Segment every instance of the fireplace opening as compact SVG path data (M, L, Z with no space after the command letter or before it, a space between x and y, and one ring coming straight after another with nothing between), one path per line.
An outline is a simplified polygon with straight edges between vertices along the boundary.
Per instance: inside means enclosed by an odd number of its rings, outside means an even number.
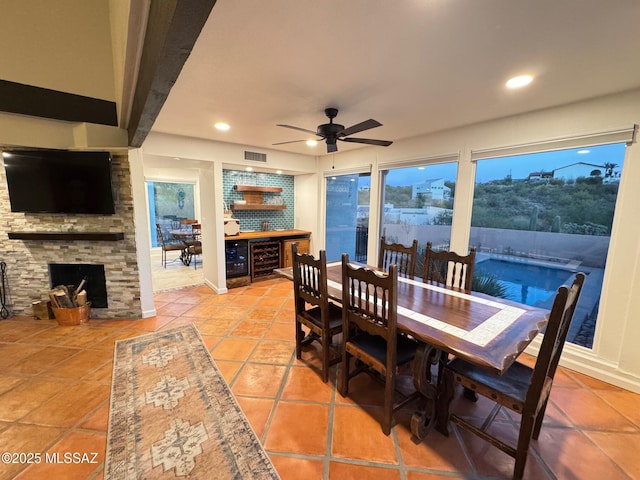
M83 288L87 293L87 300L91 302L91 308L108 308L105 272L104 265L94 264L49 264L50 288L60 285L72 285L76 287L86 278Z

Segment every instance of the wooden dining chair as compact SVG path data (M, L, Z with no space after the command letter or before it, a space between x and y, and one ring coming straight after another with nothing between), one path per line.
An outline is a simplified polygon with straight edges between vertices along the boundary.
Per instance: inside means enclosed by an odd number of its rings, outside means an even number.
M194 265L194 269L197 269L197 262L198 256L202 255L201 230L201 224L193 223L195 224L191 224L193 236L184 242L187 244L188 263L189 265L192 261Z
M165 240L160 225L156 223L156 231L157 239L161 247L162 251L162 255L161 262L164 268L166 268L167 260L167 251L179 251L182 253L185 248L184 244L181 243L169 242Z
M422 282L460 288L467 291L471 291L473 272L475 262L476 248L472 247L469 254L464 256L458 254L452 251L439 251L433 250L431 241L426 245Z
M394 264L390 264L388 274L363 267L358 267L350 265L348 254L342 254L342 306L343 310L342 323L344 341L339 390L343 397L347 396L350 379L363 372L371 374L378 379L382 378L385 384L382 429L385 435L389 435L393 420L393 412L419 396L417 392L395 403L397 368L413 360L418 346L416 341L404 335L397 334L397 317L398 267ZM355 367L352 371L352 358L356 359Z
M415 239L409 247L398 243L387 243L385 236L381 236L378 264L378 268L388 271L389 265L394 264L397 266L398 274L402 277L413 278L415 270L418 243Z
M513 479L522 479L524 472L531 438L538 439L554 377L565 342L567 334L585 278L584 273L577 273L571 288L564 285L558 289L550 314L536 362L533 368L516 361L503 375L496 374L457 358L451 361L444 369L444 380L448 393L448 398L452 399L454 385L458 383L465 387L496 402L495 407L482 426L477 426L468 420L454 414L449 414L450 421L471 432L495 446L515 459ZM502 406L508 408L521 416L517 445L509 444L488 432L488 428Z
M303 343L318 341L322 350L322 376L324 383L328 381L329 370L330 366L340 362L341 358L339 345L333 345L333 337L342 331L342 309L337 305L329 301L327 282L326 251L321 250L318 259L307 253L297 253L297 243L293 243L291 247L292 256L296 335L296 358L301 360ZM309 335L305 338L304 326L309 329Z

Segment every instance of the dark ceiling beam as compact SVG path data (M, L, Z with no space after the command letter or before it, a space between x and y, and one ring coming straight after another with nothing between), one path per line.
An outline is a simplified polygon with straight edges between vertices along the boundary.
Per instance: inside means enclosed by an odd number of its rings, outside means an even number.
M214 5L217 0L151 0L149 14L135 93L132 106L128 130L130 147L140 147L151 129L159 113L182 69Z
M0 111L72 122L83 122L113 126L118 126L117 110L115 102L28 85L0 79Z

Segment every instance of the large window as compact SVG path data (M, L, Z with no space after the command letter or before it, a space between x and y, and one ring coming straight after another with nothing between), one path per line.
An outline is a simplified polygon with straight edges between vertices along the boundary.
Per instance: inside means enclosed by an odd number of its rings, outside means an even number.
M482 160L477 163L470 241L470 245L477 247L478 252L474 276L480 275L497 280L503 295L518 302L550 308L557 288L572 281L575 272L583 270L588 276L567 338L569 342L592 348L602 284L625 149L623 143Z
M381 213L381 235L385 236L388 242L400 243L408 246L417 238L419 252L416 267L416 275L422 275L422 261L427 242L431 241L435 249L449 249L457 168L457 162L448 162L439 164L414 166L381 171L382 190L383 194Z
M332 176L326 178L326 254L328 260L339 260L343 252L349 254L351 259L366 262L369 214L370 173Z
M160 225L164 238L171 238L170 230L179 228L180 220L185 219L196 219L194 191L194 183L177 183L154 181L146 182L149 207L150 225L151 229L150 232L152 247L159 247L155 225Z

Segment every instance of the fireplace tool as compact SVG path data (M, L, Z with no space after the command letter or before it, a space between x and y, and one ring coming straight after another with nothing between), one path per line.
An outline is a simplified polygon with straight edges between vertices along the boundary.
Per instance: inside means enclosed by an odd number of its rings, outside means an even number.
M7 283L6 274L6 264L4 261L0 261L0 318L5 319L9 317L10 313L7 307L8 301Z

